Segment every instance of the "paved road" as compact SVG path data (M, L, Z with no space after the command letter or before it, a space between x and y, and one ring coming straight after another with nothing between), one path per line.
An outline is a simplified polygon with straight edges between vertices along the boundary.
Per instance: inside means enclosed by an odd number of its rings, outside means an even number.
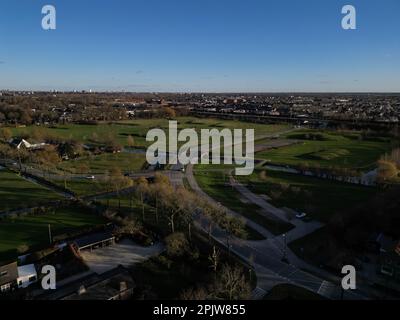
M269 291L275 286L282 283L289 283L306 288L327 298L332 299L340 299L341 288L336 284L326 281L319 277L302 270L291 262L295 262L302 267L309 267L314 271L319 271L319 269L308 265L302 261L286 248L282 241L275 237L267 230L250 220L231 210L226 208L228 214L244 219L248 226L256 230L265 236L268 240L260 241L245 241L241 239L235 238L228 240L226 232L218 227L214 227L212 233L212 237L245 261L249 264L253 266L256 272L258 281L258 290L265 291ZM244 196L252 202L257 204L269 213L282 220L287 220L286 216L281 210L274 207L260 197L257 197L242 186L238 186ZM193 173L193 165L188 165L186 171L186 177L192 190L214 205L222 205L216 201L205 193L198 185ZM206 217L200 216L195 216L195 224L206 232L210 223ZM364 297L356 294L350 294L345 298L350 299L359 299ZM289 262L282 262L284 249ZM209 154L205 154L201 156L206 156ZM300 234L304 233L303 229Z

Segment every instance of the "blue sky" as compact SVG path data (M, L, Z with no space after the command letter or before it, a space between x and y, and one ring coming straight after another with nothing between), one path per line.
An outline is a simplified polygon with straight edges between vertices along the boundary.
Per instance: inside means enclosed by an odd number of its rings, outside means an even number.
M271 92L351 91L400 92L400 1L396 0L143 0L49 0L45 1L27 0L0 0L0 89L65 90L75 89L144 91ZM41 8L48 3L57 8L57 31L44 31L41 27ZM341 8L348 3L357 8L357 30L342 30L341 25Z

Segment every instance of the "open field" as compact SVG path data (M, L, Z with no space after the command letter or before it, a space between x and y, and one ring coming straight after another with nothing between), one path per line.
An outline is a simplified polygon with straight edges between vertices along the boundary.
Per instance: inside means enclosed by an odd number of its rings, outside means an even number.
M230 209L259 224L274 234L278 235L288 231L294 227L292 225L284 222L278 222L272 219L266 218L257 212L262 209L255 204L249 203L242 198L239 193L230 186L228 181L229 177L228 173L223 171L208 171L204 169L204 166L196 166L195 175L197 181L199 185L207 194L220 203Z
M146 161L145 154L115 153L117 154L108 153L95 156L91 156L62 162L58 167L59 169L64 170L71 173L96 174L104 174L109 171L113 168L120 168L124 172L131 172L140 171L143 167Z
M65 139L72 139L86 143L94 143L98 140L101 140L111 135L115 136L121 145L127 145L127 138L130 134L135 140L135 146L147 147L150 143L145 141L146 134L149 129L158 128L168 131L168 120L164 119L143 119L139 120L133 120L125 121L109 124L87 125L82 125L74 124L43 128L43 127L38 128L34 126L30 126L25 128L12 128L13 136L30 136L34 131L39 131L43 134L52 137L57 137ZM288 128L286 125L267 125L236 121L228 121L216 119L203 119L192 117L183 117L177 119L179 129L188 128L195 128L197 131L201 129L216 129L221 130L225 128L232 129L245 129L254 128L256 136L282 131Z
M48 226L50 223L53 238L59 235L78 231L82 229L98 225L104 224L105 220L101 217L95 215L81 208L68 207L70 208L56 208L53 212L35 216L28 216L12 218L6 218L0 221L0 261L11 259L16 259L18 247L25 245L30 248L34 247L38 247L49 244Z
M255 193L268 195L271 199L271 203L278 207L287 207L299 211L306 212L316 219L323 222L327 222L332 215L336 212L356 206L363 203L375 195L378 191L374 188L328 180L288 173L266 170L266 177L261 179L260 174L260 170L256 170L251 176L245 176L237 177L241 182L245 184Z
M42 203L45 203L56 200L60 200L62 197L55 193L32 182L26 180L14 173L4 169L0 169L0 211L4 211L13 209L36 206Z
M84 196L88 196L112 191L110 185L104 182L97 180L91 180L84 178L67 178L66 185L64 180L59 179L51 181L55 184L61 187L65 187L69 190L73 192L77 195L82 197Z
M314 130L302 130L298 132L286 134L284 138L297 140L300 143L272 150L263 151L256 154L256 158L267 160L272 163L295 166L307 165L312 167L331 168L329 167L345 168L364 171L374 168L377 160L386 152L391 151L391 144L390 140L382 137L368 140L359 138L358 134L345 134L333 133L326 131L322 132Z

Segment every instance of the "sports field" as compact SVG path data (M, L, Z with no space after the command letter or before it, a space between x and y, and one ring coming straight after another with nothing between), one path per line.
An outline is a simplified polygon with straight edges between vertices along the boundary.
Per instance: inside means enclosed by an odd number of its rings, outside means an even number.
M256 159L262 159L275 164L280 164L294 166L303 166L326 168L345 168L360 171L366 171L374 168L378 159L385 153L391 150L392 145L390 140L382 137L366 139L362 139L360 135L356 133L348 134L315 131L311 130L302 130L295 133L289 133L284 138L295 140L299 143L288 146L260 152L256 154Z

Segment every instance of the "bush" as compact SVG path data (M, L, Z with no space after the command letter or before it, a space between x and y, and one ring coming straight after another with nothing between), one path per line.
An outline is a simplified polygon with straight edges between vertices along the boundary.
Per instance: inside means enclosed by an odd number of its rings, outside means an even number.
M165 238L166 245L167 249L167 254L172 257L178 257L182 256L188 251L189 245L188 241L183 233L178 232L170 235Z

